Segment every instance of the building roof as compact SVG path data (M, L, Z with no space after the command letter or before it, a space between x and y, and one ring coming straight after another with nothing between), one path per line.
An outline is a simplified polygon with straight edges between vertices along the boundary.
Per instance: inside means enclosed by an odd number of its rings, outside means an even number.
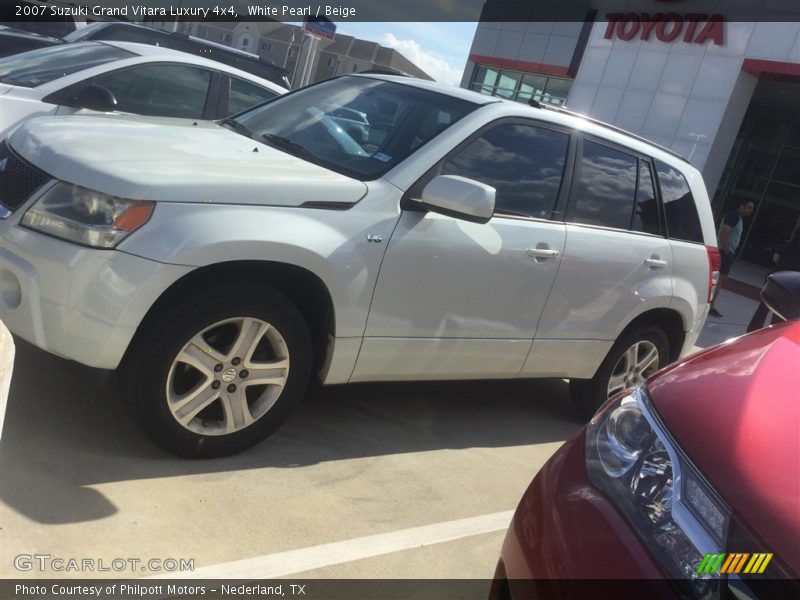
M299 43L302 39L302 30L300 27L288 24L267 22L258 22L259 33L263 36L267 37L272 40L285 43L292 43L294 36L294 42Z
M349 56L355 59L372 62L379 47L377 43L359 39L354 39L350 49Z
M344 55L349 55L351 45L355 39L353 36L339 34L335 36L335 39L324 46L324 51Z

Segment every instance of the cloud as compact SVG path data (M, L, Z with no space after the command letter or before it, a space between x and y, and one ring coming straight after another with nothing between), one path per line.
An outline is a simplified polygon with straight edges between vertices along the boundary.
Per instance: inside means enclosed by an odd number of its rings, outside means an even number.
M459 69L454 67L444 58L433 52L423 50L418 42L414 40L401 40L391 33L384 33L378 40L380 44L398 51L437 81L456 86L460 84L463 72L463 66Z

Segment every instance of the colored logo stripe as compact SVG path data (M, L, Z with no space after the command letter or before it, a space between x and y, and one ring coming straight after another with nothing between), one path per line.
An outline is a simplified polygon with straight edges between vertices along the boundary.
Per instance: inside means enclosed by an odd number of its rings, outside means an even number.
M760 554L754 554L752 558L745 569L744 573L755 573L762 574L773 557L773 553L762 553Z
M763 574L771 560L774 553L732 553L730 554L720 553L718 554L706 554L697 569L697 574L713 574L718 572L722 574L737 574L743 572L749 574Z
M726 556L723 552L719 554L705 554L704 558L697 570L697 574L710 573L716 573Z

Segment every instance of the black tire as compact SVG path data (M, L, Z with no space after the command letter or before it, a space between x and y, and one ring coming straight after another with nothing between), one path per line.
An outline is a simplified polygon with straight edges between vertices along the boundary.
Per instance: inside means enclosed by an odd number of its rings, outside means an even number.
M205 288L187 296L185 301L162 312L139 333L127 353L120 370L120 381L132 411L150 438L167 451L189 458L209 458L235 454L262 441L280 426L303 396L309 381L313 356L311 336L301 313L287 298L269 287L251 284L235 284L230 286ZM280 381L261 385L259 378ZM219 363L227 348L231 356ZM179 416L188 420L184 425L178 421ZM198 405L206 407L195 414ZM220 397L208 401L215 393ZM236 353L237 343L243 349Z
M624 371L623 356L637 344L641 344L640 350L657 350L658 358L657 363L651 364L642 372L631 378L630 385L643 382L651 374L669 363L669 343L666 334L657 326L650 325L636 328L624 333L614 344L593 378L584 380L570 380L569 387L570 397L583 421L588 421L608 399L622 389L611 391L611 378L615 375L615 383L619 381L618 375Z

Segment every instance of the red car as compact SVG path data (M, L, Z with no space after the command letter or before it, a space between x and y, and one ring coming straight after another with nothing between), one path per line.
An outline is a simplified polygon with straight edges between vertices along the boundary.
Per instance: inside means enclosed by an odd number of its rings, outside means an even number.
M493 600L532 598L603 598L612 592L623 597L676 597L708 600L731 598L800 598L800 322L792 321L761 330L696 354L653 375L644 386L628 390L608 401L575 437L564 444L540 471L524 495L508 530L490 594ZM775 305L779 314L797 316L799 296L787 296L785 286L777 289ZM800 274L789 282L797 286Z

